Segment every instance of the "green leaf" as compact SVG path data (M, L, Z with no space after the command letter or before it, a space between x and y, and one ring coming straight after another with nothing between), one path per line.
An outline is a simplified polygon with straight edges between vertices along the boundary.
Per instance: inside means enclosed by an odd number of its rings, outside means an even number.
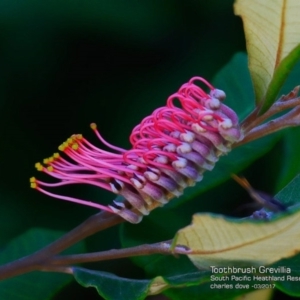
M271 265L271 267L277 267L284 266L287 268L291 268L292 271L291 274L285 274L286 277L284 281L276 283L276 287L277 287L284 292L293 296L300 296L300 288L299 281L293 281L286 276L297 277L300 279L300 253L290 258L281 260ZM275 196L279 200L289 206L292 205L299 205L300 201L300 175L298 175L284 188ZM295 240L291 237L288 245L292 245L293 241Z
M290 54L285 57L280 64L274 73L271 81L268 87L266 94L265 99L262 106L260 110L260 114L262 114L268 110L277 99L278 94L285 82L289 75L291 71L299 60L300 58L300 45L299 45L291 51ZM297 85L300 84L300 79L297 84ZM300 43L300 38L298 42Z
M72 279L71 275L53 273L37 272L32 272L30 273L1 281L0 282L0 299L19 300L43 300L50 299L59 290L64 286L69 283ZM46 229L31 229L10 242L7 247L0 252L0 265L17 259L32 253L45 246L62 236L63 232L54 231ZM78 243L67 251L65 253L72 253L85 251L83 243Z
M255 108L254 103L254 92L248 67L248 58L246 54L242 52L237 52L231 59L216 75L213 80L213 85L217 88L224 90L226 94L226 98L224 101L224 103L233 109L238 115L241 121L244 118Z
M140 280L123 278L110 273L79 268L73 268L74 275L78 283L85 287L94 287L101 296L106 300L124 299L125 300L142 300L149 296L158 294L163 292L172 299L185 300L199 299L199 295L201 295L201 299L229 299L247 293L254 289L250 285L248 289L241 289L235 288L235 285L242 282L231 280L225 283L233 285L231 289L222 289L212 288L213 281L211 281L211 271L197 271L185 274L184 272L175 276L158 276L149 280Z
M297 175L293 180L276 195L276 199L280 199L280 201L288 206L295 205L299 203L300 203L300 175Z
M261 1L257 0L237 0L234 7L235 13L243 18L244 29L246 37L247 49L249 57L249 67L255 91L256 101L257 105L262 105L260 113L265 112L275 101L278 93L294 64L299 60L300 54L300 20L298 16L300 12L300 6L298 0L279 1L275 2L272 0Z
M281 139L280 157L281 167L278 173L278 178L276 184L277 189L279 190L282 188L298 174L300 173L300 164L299 162L300 144L299 142L300 130L299 126L285 131L284 135L282 141ZM295 87L300 84L300 61L294 69L293 69L284 86L284 88L281 92L281 94L286 94L290 91Z
M284 274L284 279L285 280L276 282L276 287L283 292L290 295L295 296L300 296L300 287L299 283L300 275L300 255L298 254L291 258L287 259L280 260L280 261L275 263L270 266L275 268L285 266L283 267L290 268L292 272L288 274ZM298 281L295 281L295 277L297 277L296 280Z
M179 299L186 300L199 299L200 293L203 299L209 299L217 292L209 287L211 283L209 277L211 272L203 271L199 271L188 274L182 274L175 276L166 277L158 276L150 280L141 280L122 278L110 273L79 268L73 268L74 275L79 284L83 285L85 287L92 287L96 288L99 294L106 300L124 299L125 300L140 300L144 299L148 296L158 294L165 290L175 288L175 294L178 292L181 296L172 297L172 299ZM240 295L248 291L234 289L230 291L226 290L217 290L223 298L217 298L213 297L212 299L225 299L224 296L230 297ZM190 297L184 293L180 293L181 289L185 292L187 286L195 286L198 293L196 298Z
M77 268L73 268L73 272L74 276L78 283L86 287L95 287L100 295L107 300L122 299L127 300L144 299L148 292L151 282L150 280L138 280L122 278L110 273L85 269L75 267Z

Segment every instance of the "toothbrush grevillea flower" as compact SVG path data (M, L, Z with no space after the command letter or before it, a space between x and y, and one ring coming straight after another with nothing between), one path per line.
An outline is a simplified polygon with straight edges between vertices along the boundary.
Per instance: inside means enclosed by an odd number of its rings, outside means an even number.
M201 181L204 171L213 169L215 164L220 156L230 151L232 143L242 139L242 134L236 113L221 102L225 99L225 93L215 88L202 77L193 77L189 82L181 86L178 92L170 96L167 100L166 105L157 109L134 128L130 136L131 149L127 150L112 145L105 141L97 130L96 124L91 124L91 128L102 143L110 148L112 152L105 151L93 145L80 134L74 134L58 148L64 154L54 153L51 157L44 159L43 164L37 163L35 168L57 179L58 183L49 183L43 182L33 177L30 179L31 187L45 194L56 198L90 206L116 214L130 222L137 223L141 221L143 215L148 215L151 210L166 203L173 198L180 196L185 188ZM122 196L125 200L121 202L114 201L112 205L106 206L91 202L48 192L47 188L53 188L71 184L90 184L107 190ZM197 80L206 84L210 90L209 95L196 84Z

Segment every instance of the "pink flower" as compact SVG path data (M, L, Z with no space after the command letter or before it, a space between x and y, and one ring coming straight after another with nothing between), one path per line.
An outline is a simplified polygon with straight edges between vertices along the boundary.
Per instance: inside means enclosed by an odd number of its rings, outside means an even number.
M158 206L163 205L176 196L180 196L185 188L201 181L204 171L213 169L214 165L220 156L230 151L232 143L239 141L242 137L237 116L234 111L222 103L225 98L225 93L215 88L201 77L193 77L190 81L182 86L179 91L168 98L166 105L157 109L134 128L130 136L132 148L127 150L111 145L103 139L94 123L90 125L102 143L111 148L113 152L108 152L96 147L79 134L73 135L58 148L64 153L64 157L57 153L43 161L44 165L37 163L35 168L57 179L58 183L48 183L38 180L34 177L30 179L32 187L43 193L56 198L90 206L116 214L133 223L141 222L142 217ZM77 183L84 184L90 184L108 190L125 198L124 202L115 202L111 205L106 206L80 199L54 194L44 189ZM207 85L210 90L209 95L193 82L201 81Z

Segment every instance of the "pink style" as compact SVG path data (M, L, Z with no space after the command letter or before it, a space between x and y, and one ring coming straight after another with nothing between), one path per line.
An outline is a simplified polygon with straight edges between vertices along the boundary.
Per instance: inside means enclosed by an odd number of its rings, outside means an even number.
M189 82L181 86L178 92L170 96L167 100L166 105L157 109L149 116L145 118L133 130L130 136L131 149L127 150L112 145L105 141L97 130L97 126L93 123L91 127L101 142L110 148L114 152L108 152L96 147L79 134L73 135L58 148L65 154L63 158L59 153L55 153L52 157L44 159L43 164L37 163L35 168L57 179L58 183L48 183L40 181L33 177L30 179L31 187L49 196L97 208L118 215L132 223L137 223L141 221L143 215L148 215L151 210L166 203L175 197L179 197L185 188L201 181L204 171L213 169L220 156L230 151L232 143L242 140L242 134L236 113L222 102L225 98L225 93L215 88L202 77L193 77ZM124 201L120 202L115 201L112 205L106 206L84 200L65 196L48 192L47 188L53 188L71 184L90 184L123 196ZM205 83L210 90L209 95L194 83L198 81Z

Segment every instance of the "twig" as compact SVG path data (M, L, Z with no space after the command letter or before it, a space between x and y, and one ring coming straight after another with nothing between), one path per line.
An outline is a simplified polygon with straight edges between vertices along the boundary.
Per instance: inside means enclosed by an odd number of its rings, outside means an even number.
M114 259L118 259L127 257L147 255L156 254L174 254L172 255L181 254L188 254L191 252L187 247L178 245L175 248L171 246L172 240L168 241L152 244L147 244L141 245L134 247L122 249L113 249L106 251L82 254L67 255L54 257L44 263L47 266L70 265L76 263L83 263L101 261Z
M247 143L275 132L282 129L289 127L298 126L300 125L300 106L293 108L290 112L289 112L282 116L274 120L272 120L266 123L256 127L249 132L244 138L244 139L234 145L234 147L237 147Z
M291 108L295 107L299 105L300 105L300 97L297 97L297 98L284 102L276 102L266 113L261 116L259 116L250 124L249 124L247 128L244 128L245 131L249 131L254 128L260 124L261 124L266 120L272 116L285 110Z

